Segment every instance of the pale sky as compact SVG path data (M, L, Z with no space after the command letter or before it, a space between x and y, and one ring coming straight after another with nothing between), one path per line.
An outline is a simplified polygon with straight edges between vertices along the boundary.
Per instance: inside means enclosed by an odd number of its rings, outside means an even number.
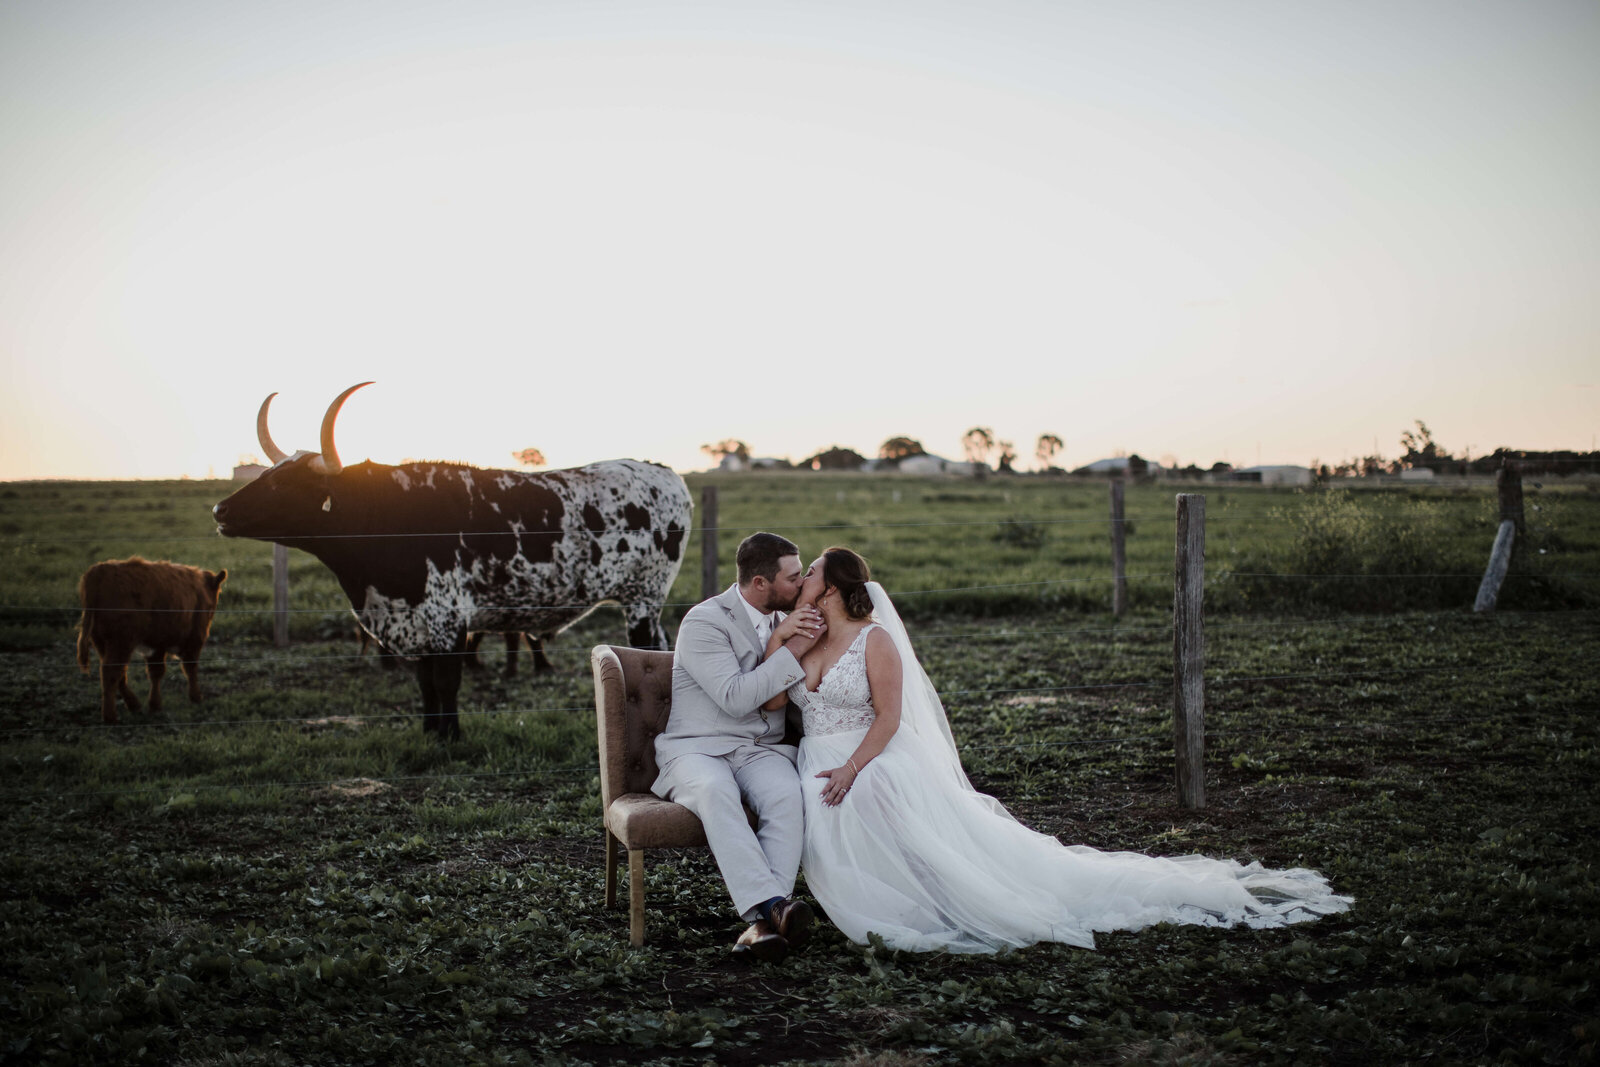
M1308 462L1397 449L1400 432L1422 417L1445 448L1591 448L1600 416L1600 3L1582 2L1223 2L615 0L294 2L0 0L0 478L206 476L256 452L255 408L272 391L278 445L315 449L321 411L344 386L371 379L339 421L343 460L429 458L514 467L513 450L538 446L556 467L627 455L699 470L704 443L737 436L758 454L802 458L835 442L868 454L898 433L952 458L974 424L1015 442L1027 468L1040 432L1063 437L1067 467L1125 450L1192 463Z

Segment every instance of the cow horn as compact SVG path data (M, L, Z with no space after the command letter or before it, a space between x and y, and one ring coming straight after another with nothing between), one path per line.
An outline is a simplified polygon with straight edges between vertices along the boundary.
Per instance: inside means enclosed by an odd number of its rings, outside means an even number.
M258 411L257 424L258 441L272 465L277 465L288 455L275 445L271 437L268 427L268 410L271 402L278 393L274 392L266 398Z
M334 441L334 428L337 417L342 406L349 396L357 390L374 382L367 381L350 387L340 394L329 407L323 419L321 430L321 453L326 472L330 475L339 473L342 469L342 464L337 454Z

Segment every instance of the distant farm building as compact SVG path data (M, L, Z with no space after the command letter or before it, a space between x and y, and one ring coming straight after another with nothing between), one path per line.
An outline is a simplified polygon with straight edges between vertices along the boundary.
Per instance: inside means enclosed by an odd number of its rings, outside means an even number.
M1221 480L1275 486L1311 486L1314 482L1314 474L1309 468L1295 465L1268 465L1233 470L1221 475Z
M900 473L921 475L944 474L973 475L976 466L971 462L949 460L927 452L903 457L898 462L898 466L880 465L877 469L896 470Z
M1415 467L1405 469L1400 472L1401 481L1430 481L1436 477L1436 473L1433 469L1426 467Z
M715 470L724 473L739 473L754 470L763 470L790 468L793 464L787 458L741 456L732 453L724 454Z
M1142 460L1136 454L1125 457L1113 457L1099 460L1075 469L1072 473L1076 475L1110 475L1118 473L1125 474L1129 471L1130 462L1138 472L1139 464L1143 464L1143 474L1153 476L1161 474L1165 469L1157 462Z
M246 482L253 481L269 468L259 463L244 463L234 467L232 475L234 481Z

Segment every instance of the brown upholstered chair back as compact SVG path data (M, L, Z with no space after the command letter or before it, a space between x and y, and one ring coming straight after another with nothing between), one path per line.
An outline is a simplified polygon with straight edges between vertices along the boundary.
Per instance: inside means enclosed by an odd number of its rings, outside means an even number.
M673 653L604 645L593 648L591 656L595 682L602 803L607 809L615 798L630 793L648 793L658 773L654 744L655 737L665 728L671 708Z

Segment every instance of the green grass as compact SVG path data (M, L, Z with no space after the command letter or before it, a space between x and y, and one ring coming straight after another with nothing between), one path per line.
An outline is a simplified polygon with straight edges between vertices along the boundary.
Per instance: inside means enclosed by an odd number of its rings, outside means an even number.
M975 482L777 475L719 479L724 576L743 531L778 528L812 551L836 540L862 546L893 591L1008 587L904 597L921 657L944 694L972 778L1032 826L1092 846L1316 866L1359 902L1349 914L1279 932L1168 927L1102 937L1096 953L1048 945L992 957L919 956L851 945L825 923L808 949L775 969L738 970L726 954L739 926L704 850L651 854L647 947L628 948L625 913L604 910L588 644L621 639L620 615L602 610L556 642L557 676L502 678L497 651L464 683L464 741L446 746L421 736L412 679L360 657L332 579L296 554L294 644L274 649L266 622L269 547L210 536L204 509L227 491L221 483L0 486L0 625L0 833L0 1063L64 1063L828 1062L870 1051L884 1062L1249 1063L1586 1062L1599 1032L1596 870L1600 632L1593 583L1600 517L1586 489L1534 492L1520 606L1483 618L1439 584L1425 610L1392 599L1352 610L1342 586L1315 575L1248 587L1226 571L1293 572L1319 543L1378 546L1400 526L1426 527L1437 554L1390 555L1382 566L1480 568L1493 535L1492 490L1307 494L1209 487L1207 809L1181 810L1172 787L1170 577L1137 582L1131 615L1109 618L1104 486L1025 479ZM166 712L99 724L97 685L72 664L73 584L90 561L135 552L234 571L201 669L207 702L193 708L169 676ZM1130 487L1130 572L1171 574L1171 489ZM673 600L699 596L697 541Z

